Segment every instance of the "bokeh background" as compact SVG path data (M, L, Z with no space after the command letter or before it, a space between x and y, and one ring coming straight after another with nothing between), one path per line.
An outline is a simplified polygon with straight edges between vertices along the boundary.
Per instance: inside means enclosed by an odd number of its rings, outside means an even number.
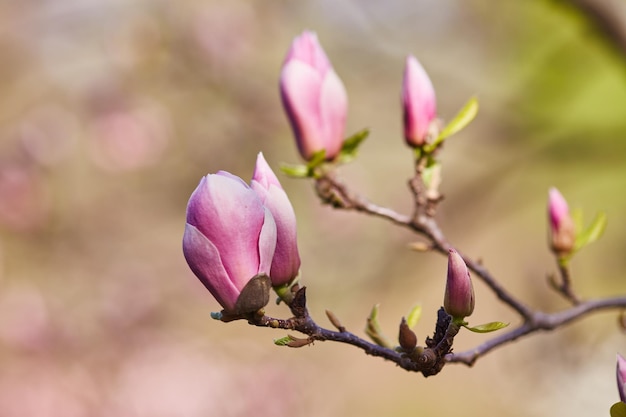
M451 242L470 255L482 259L504 285L533 306L552 312L567 305L545 282L555 266L546 248L546 199L549 186L558 186L573 207L583 207L588 221L600 209L608 214L609 226L602 240L585 249L573 262L575 288L587 298L625 293L626 243L626 51L624 40L625 5L622 1L475 0L305 1L130 0L4 0L0 9L0 417L325 416L602 416L618 398L614 378L615 352L626 353L626 339L616 324L617 312L597 314L551 334L540 334L492 352L471 368L454 364L427 380L348 346L324 342L300 349L278 348L271 341L287 333L251 327L241 322L225 324L209 319L220 308L189 271L180 252L186 202L201 176L224 168L249 180L259 150L276 170L281 162L299 161L280 103L277 84L281 63L292 38L305 29L314 29L350 93L349 131L372 129L356 161L340 170L347 183L373 201L406 213L411 203L406 181L412 173L411 154L402 141L399 93L405 55L415 54L429 73L437 90L439 115L448 120L474 94L482 105L476 121L446 144L440 221ZM281 177L297 214L303 273L312 315L325 325L324 309L332 310L350 330L361 334L371 306L381 303L381 323L392 336L400 319L418 301L425 310L417 331L421 343L431 331L443 296L446 258L408 251L407 245L418 238L381 220L320 206L309 182ZM477 280L477 306L472 323L517 319ZM455 349L468 349L490 336L461 333ZM272 306L272 315L287 317L286 309Z

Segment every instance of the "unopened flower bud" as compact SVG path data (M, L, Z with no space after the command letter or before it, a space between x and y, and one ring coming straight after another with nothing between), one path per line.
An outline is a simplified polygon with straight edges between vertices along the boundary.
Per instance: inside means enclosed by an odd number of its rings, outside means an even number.
M566 201L559 191L555 188L549 189L549 199L548 208L550 227L550 244L551 248L557 255L562 256L571 253L574 248L576 237L575 227Z
M617 365L616 370L618 391L622 402L626 402L626 359L619 354L617 354Z
M425 70L414 56L408 56L406 60L402 90L402 101L404 117L404 135L407 144L412 147L422 147L427 141L428 135L436 116L436 99L433 85Z
M469 271L463 259L456 250L450 248L449 253L446 288L444 299L444 310L455 319L462 319L472 314L475 302L474 293Z
M257 158L256 166L251 183L251 187L257 194L262 202L270 211L276 224L277 238L275 251L271 266L270 275L273 287L288 284L298 275L300 267L300 260L297 243L296 217L292 206L286 194L276 176L260 152Z
M254 286L247 288L245 300L237 303L243 289L256 276L269 275L270 268L276 245L276 225L270 212L263 204L257 195L243 180L229 173L221 171L216 174L211 174L204 177L190 198L187 208L187 218L183 241L183 251L190 268L227 312L237 314L253 312L263 307L268 301L269 292L260 291L256 300L254 288L263 288L263 280L256 280Z
M403 316L399 329L399 343L402 348L403 349L408 352L412 351L417 345L417 337L415 333L410 329L405 318Z
M295 38L285 59L280 76L280 88L282 101L293 130L300 153L305 160L310 160L316 152L324 150L326 160L331 160L336 157L341 149L344 135L347 112L347 95L344 85L333 69L332 65L318 41L316 34L305 30L300 36Z

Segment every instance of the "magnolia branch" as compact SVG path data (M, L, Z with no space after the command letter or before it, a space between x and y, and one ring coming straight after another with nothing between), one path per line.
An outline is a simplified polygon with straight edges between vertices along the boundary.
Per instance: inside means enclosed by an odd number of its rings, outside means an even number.
M419 347L412 351L403 351L400 347L393 349L374 344L346 330L330 312L329 317L338 331L329 330L320 326L310 317L306 308L305 287L298 291L295 301L290 307L295 317L287 319L279 319L255 314L245 317L251 325L297 331L309 337L303 339L289 336L284 344L294 348L306 346L318 341L332 341L348 344L359 348L369 355L391 361L407 371L420 372L426 377L437 374L443 368L444 362L453 363L460 363L471 366L481 357L494 349L514 341L529 334L541 331L550 331L568 324L591 313L615 309L626 308L626 297L618 297L586 301L563 311L552 313L533 311L522 324L464 352L450 353L454 337L459 331L458 327L451 326L449 316L440 308L436 330L433 337L426 340L426 348Z
M461 328L454 323L444 310L440 309L433 338L426 338L426 346L416 346L406 349L399 347L395 349L382 346L369 342L346 330L333 313L327 312L329 318L338 331L329 330L317 325L310 316L306 307L306 287L297 290L289 307L294 317L287 319L278 319L257 313L231 316L223 312L216 317L223 321L230 321L240 319L246 319L251 325L297 331L309 337L301 339L290 335L277 344L284 345L295 348L306 346L318 341L333 341L352 345L361 349L368 355L380 357L393 362L407 371L420 372L426 377L439 373L443 367L451 351L454 337Z
M498 347L535 332L552 330L595 312L626 307L626 297L581 301L572 289L568 261L577 250L600 237L606 223L606 216L599 215L585 231L577 232L566 201L555 188L549 193L550 245L559 266L558 275L551 280L553 288L571 302L571 307L558 312L547 313L531 308L506 289L480 262L460 253L448 241L435 218L438 207L443 198L439 191L442 165L436 156L444 140L462 129L473 120L478 110L478 102L472 98L444 128L436 118L435 92L428 76L415 57L407 56L402 91L404 119L404 136L415 157L414 175L408 183L413 199L412 213L405 215L376 204L349 189L336 175L334 167L355 157L358 146L369 133L365 129L344 140L342 136L347 110L346 92L313 32L305 32L292 43L281 73L281 95L301 153L307 165L285 166L285 172L297 177L314 179L318 195L323 202L336 208L356 211L381 218L412 231L425 240L423 249L448 255L448 270L442 308L438 310L434 333L419 345L417 336L412 330L418 318L415 309L399 323L397 347L385 337L376 318L377 308L372 309L365 331L374 343L349 332L332 313L326 313L335 330L329 330L318 325L309 315L306 303L306 290L297 284L300 262L296 236L296 217L288 198L271 168L260 152L249 187L242 179L224 171L204 177L188 201L183 251L190 268L225 309L211 316L224 322L245 319L252 325L303 333L305 339L289 335L274 342L279 346L302 347L318 341L336 341L357 347L367 354L389 360L406 370L421 373L426 377L439 373L447 362L473 365L478 358ZM461 327L476 332L489 332L507 327L505 323L496 322L470 327L464 319L474 312L475 302L470 270L505 304L518 314L520 323L466 352L452 353L453 342ZM293 316L287 319L267 317L264 313L272 288L289 308ZM601 21L609 21L611 15L596 13L599 9L592 8L587 11ZM316 111L310 115L311 101L320 100L316 104L325 117L319 118ZM571 0L580 7L592 4L584 0ZM308 86L309 93L302 95L302 85Z
M561 294L574 305L580 303L579 297L575 294L573 289L571 285L571 281L570 272L568 266L563 262L557 260L557 264L561 281L559 283L555 282L553 278L550 282L555 290Z
M517 327L501 334L472 349L463 352L450 354L446 359L449 362L457 362L472 366L478 358L484 355L495 348L502 346L523 336L539 331L549 331L570 323L591 313L615 309L626 308L626 297L611 298L586 301L566 310L555 313L533 312L529 319Z
M468 268L474 272L494 293L500 300L517 312L522 320L521 324L511 330L505 331L468 351L448 354L445 359L451 363L461 363L472 366L478 358L499 347L529 334L541 331L550 331L584 317L589 314L602 311L626 308L626 297L620 297L592 300L581 302L574 294L570 284L569 269L559 263L560 285L554 286L559 292L572 302L573 307L554 313L550 313L534 310L508 292L482 264L466 256L462 256ZM419 173L408 183L414 195L415 209L413 217L400 214L391 209L379 206L352 191L336 177L335 173L331 171L316 179L316 190L322 201L340 209L353 210L385 219L397 225L408 228L427 239L431 249L446 255L451 247L433 216L432 206L424 199Z
M433 250L446 255L451 247L437 223L433 217L421 212L418 204L413 218L398 213L388 208L379 206L352 192L340 181L336 177L333 171L317 180L316 185L317 192L322 200L336 208L354 210L386 219L396 224L410 229L428 239ZM479 263L464 255L463 257L467 265L496 295L500 299L520 314L524 318L531 316L531 309L518 300L496 281L486 268ZM415 187L416 178L410 181L411 187L414 191L416 203L420 200Z

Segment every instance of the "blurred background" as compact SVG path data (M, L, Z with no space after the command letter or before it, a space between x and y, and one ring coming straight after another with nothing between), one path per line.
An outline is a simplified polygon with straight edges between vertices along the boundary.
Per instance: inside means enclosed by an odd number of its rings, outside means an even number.
M449 120L473 94L482 105L476 121L445 144L440 222L452 243L471 256L482 259L503 284L532 306L554 312L567 304L547 287L546 276L556 270L546 244L546 203L548 187L557 186L573 207L583 207L587 222L602 209L610 219L604 238L581 252L573 262L573 283L585 298L626 294L626 192L626 6L622 1L508 0L273 1L161 0L4 0L0 8L0 417L289 416L483 416L602 416L618 398L615 382L615 353L626 354L626 339L617 327L617 312L597 314L552 333L536 335L490 353L471 368L453 364L428 380L348 346L327 342L300 349L278 348L271 341L287 333L251 327L242 322L225 324L209 319L220 308L186 266L181 249L187 199L203 175L223 169L249 179L259 150L276 170L281 162L298 163L298 156L278 95L278 73L291 40L305 29L314 30L346 86L350 102L348 132L371 128L357 160L340 170L346 183L375 202L408 214L411 202L406 182L412 173L412 154L403 144L399 95L405 56L412 52L428 71L437 91L439 116ZM297 213L303 276L313 317L325 327L324 309L332 310L349 330L361 335L371 306L381 303L381 324L393 337L400 319L418 301L425 312L417 330L420 344L431 333L444 291L445 257L412 252L406 246L419 238L378 219L320 206L309 182L280 177ZM477 306L471 322L518 321L481 283L475 280ZM456 350L468 349L491 336L463 333L454 341ZM285 307L271 306L272 316L288 317Z

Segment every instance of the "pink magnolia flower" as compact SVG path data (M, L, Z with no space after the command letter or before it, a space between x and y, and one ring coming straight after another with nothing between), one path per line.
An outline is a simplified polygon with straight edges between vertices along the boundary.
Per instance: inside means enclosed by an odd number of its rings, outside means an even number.
M412 147L420 147L426 143L430 127L436 116L436 100L434 88L426 72L415 57L411 55L407 57L405 66L402 90L402 101L404 116L404 132L406 143Z
M266 208L253 190L240 178L221 170L216 174L208 175L202 179L190 198L187 208L187 220L183 240L183 251L190 268L227 312L246 313L242 311L236 311L236 304L242 290L249 281L258 274L269 274L276 243L276 226L270 211Z
M450 248L449 252L447 278L444 300L444 310L453 317L461 319L471 315L474 309L475 300L474 293L469 271L463 259L456 250Z
M276 176L264 158L262 153L258 153L256 165L251 183L251 187L258 195L263 203L270 211L276 224L277 235L276 248L271 267L270 274L272 284L276 286L290 283L298 274L300 266L300 259L297 244L296 217L292 206L286 194Z
M626 385L625 387L626 379L626 359L619 354L617 354L617 365L616 370L618 390L620 396L621 402L626 402Z
M319 43L316 34L312 32L305 31L293 41L285 59L280 76L280 88L282 101L293 130L300 153L305 160L310 160L317 151L325 150L326 159L331 160L335 158L341 149L344 134L347 111L347 95L344 85L335 72L328 58Z
M567 202L558 190L554 187L549 190L549 197L548 208L550 227L550 243L553 251L561 256L569 253L574 249L576 235L574 223L569 210Z

